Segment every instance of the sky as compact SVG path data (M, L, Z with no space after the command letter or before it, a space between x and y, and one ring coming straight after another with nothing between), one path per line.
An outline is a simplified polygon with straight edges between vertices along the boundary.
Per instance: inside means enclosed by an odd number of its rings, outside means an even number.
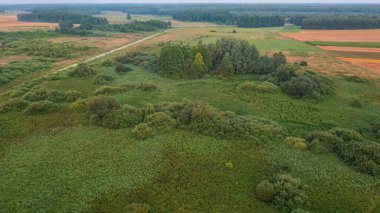
M0 0L0 4L22 4L45 3L376 3L380 4L380 0L265 0L208 0Z

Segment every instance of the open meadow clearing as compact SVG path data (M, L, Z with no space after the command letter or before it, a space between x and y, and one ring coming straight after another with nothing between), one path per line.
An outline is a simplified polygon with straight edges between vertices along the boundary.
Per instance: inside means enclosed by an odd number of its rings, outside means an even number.
M5 14L0 14L0 31L14 31L25 30L23 31L41 29L50 30L54 30L58 25L57 23L53 23L33 22L28 22L18 21L17 19L17 15Z

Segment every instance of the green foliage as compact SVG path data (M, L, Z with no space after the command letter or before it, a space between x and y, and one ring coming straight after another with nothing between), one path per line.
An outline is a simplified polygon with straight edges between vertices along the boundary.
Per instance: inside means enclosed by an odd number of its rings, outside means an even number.
M176 120L172 118L169 114L162 112L157 112L146 116L145 121L150 127L154 129L158 132L162 133L163 132L169 132L173 130L176 126L177 124Z
M354 99L350 104L352 107L357 108L363 108L363 102L359 99Z
M26 100L33 102L46 100L51 101L57 103L62 102L65 100L65 96L63 92L53 89L48 89L47 87L43 86L35 86L29 92L25 94L23 98Z
M129 63L143 68L148 70L155 71L156 71L157 67L157 58L153 55L148 53L142 52L133 52L129 53L125 54L127 55L119 56L120 57L116 58L116 61L121 62L119 63L127 64ZM128 73L129 68L130 67L125 67L125 68Z
M307 149L307 144L305 139L301 138L291 137L287 137L284 142L287 146L294 148L294 149L303 150Z
M152 91L157 89L157 85L152 82L143 82L139 84L136 88L143 91Z
M132 71L133 69L129 67L125 67L122 63L119 62L116 64L115 71L116 72L120 74Z
M263 81L265 82L261 82L255 85L254 86L253 90L260 93L267 94L271 94L278 93L280 90L280 88L276 85L267 81Z
M142 123L144 120L144 114L143 110L130 106L126 105L124 105L121 109L114 112L113 111L113 115L118 122L117 123L114 128L120 128L133 127L140 123Z
M260 200L267 202L272 202L282 208L285 208L291 210L295 210L293 209L308 207L309 205L308 197L306 193L307 187L300 179L294 178L288 174L282 174L274 177L274 178L271 182L267 180L261 182L256 188L256 194Z
M308 66L308 65L307 61L302 61L298 64L301 66Z
M143 123L141 123L137 125L132 129L132 136L137 139L144 140L155 136L156 134L155 130L148 125L149 124Z
M70 104L70 108L75 111L80 112L86 112L87 110L87 102L83 100L80 100L76 101Z
M115 86L103 86L95 90L94 93L95 94L97 95L110 94L120 93L128 91L134 88L134 85L126 83L121 85Z
M112 83L114 80L114 78L112 76L104 74L100 74L96 75L92 80L92 83L96 85L103 85Z
M135 203L134 203L127 205L125 208L125 212L132 213L149 213L150 211L150 206L147 204ZM130 17L129 13L128 16ZM130 20L130 19L131 18L127 19Z
M73 71L68 74L72 77L87 78L89 78L95 75L97 73L90 67L88 67L88 65L84 63L81 63L77 65L77 66Z
M185 57L182 50L181 51L181 46L177 45L165 45L162 49L159 61L159 72L162 76L170 78L179 78L183 76L183 65L185 61Z
M379 137L380 137L380 120L378 120L374 121L371 125L371 129L374 134Z
M253 91L255 88L255 84L253 82L247 81L239 85L239 89L246 91Z
M234 71L233 65L231 61L230 57L228 53L226 53L223 58L220 65L219 66L216 72L217 74L225 77L229 77L229 76L233 75Z
M73 90L69 90L64 93L64 97L65 101L69 102L72 103L70 102L75 102L82 98L86 97L85 96L84 94L78 91Z
M7 101L0 104L0 113L4 113L12 111L18 111L23 109L27 107L29 103L29 102L23 99L18 98L8 99Z
M91 98L87 103L87 117L90 122L90 123L101 126L108 127L109 122L111 122L110 119L113 119L112 113L115 111L120 109L120 103L115 99L111 97L103 96L99 96L97 97Z
M49 101L37 101L39 102L34 102L29 104L26 108L24 112L27 115L34 115L48 113L54 112L58 107L53 102Z
M348 76L350 77L346 77L346 80L351 82L362 83L368 83L371 81L368 79L363 77L355 76Z

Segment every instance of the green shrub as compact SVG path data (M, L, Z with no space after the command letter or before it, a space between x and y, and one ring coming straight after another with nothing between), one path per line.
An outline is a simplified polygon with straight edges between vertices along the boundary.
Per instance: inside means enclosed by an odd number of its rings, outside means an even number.
M302 61L298 64L301 66L308 66L308 63L306 61Z
M115 98L104 96L98 96L100 97L95 97L90 99L87 103L87 116L90 122L91 123L96 125L103 126L105 121L110 122L109 120L112 115L113 112L120 109L120 104Z
M39 101L47 100L58 103L63 101L65 100L64 95L61 91L56 90L52 89L49 89L44 86L36 86L32 88L32 90L24 95L24 99L34 102Z
M103 86L95 90L94 94L99 95L105 94L109 94L120 93L125 92L133 88L134 88L134 86L130 84L122 84L124 85L114 86Z
M328 131L332 134L338 137L344 141L348 142L351 141L361 141L359 142L365 141L364 137L359 133L356 131L349 129L339 128L337 127L330 130Z
M87 102L83 100L78 100L80 101L76 101L70 104L70 108L75 111L80 112L86 112L87 108Z
M306 138L309 144L309 145L307 146L312 147L315 145L321 145L327 148L328 150L333 151L335 150L338 144L342 142L342 139L333 134L329 132L321 131L313 131L315 132L311 132Z
M373 175L380 175L380 144L372 142L361 142L351 141L351 142L340 145L338 151L338 155L347 163L352 166L359 171Z
M357 99L355 99L350 103L350 107L351 106L355 108L363 108L363 104L361 100Z
M28 115L35 115L39 114L50 113L56 110L57 108L57 107L53 102L49 101L41 101L37 102L34 102L28 105L25 110L24 113Z
M144 82L140 83L137 87L137 89L139 89L143 91L152 91L157 89L156 83L155 85L153 82Z
M300 208L308 207L309 205L308 197L306 193L307 187L306 185L302 183L300 179L294 178L287 174L276 175L271 181L266 180L261 182L256 188L256 194L261 201L267 202L271 202L281 207L286 209L293 210Z
M142 140L150 138L155 136L156 133L154 129L149 126L149 125L145 123L143 123L136 125L132 130L132 136L136 138L136 139L140 139Z
M3 113L12 111L21 110L27 107L29 103L29 102L23 99L18 98L14 98L14 99L7 100L7 101L1 104L0 105L0 113Z
M358 83L369 83L370 81L369 79L361 77L355 76L350 76L345 79L348 81Z
M266 82L262 82L254 86L254 91L261 93L269 93L267 94L274 93L278 93L280 90L280 88L276 85L272 83L265 81Z
M115 71L116 72L120 74L132 71L133 69L127 66L124 66L124 64L119 62L116 64Z
M248 91L253 91L255 88L255 84L252 82L246 81L248 82L245 82L239 85L239 87L241 90Z
M284 141L286 145L295 149L297 149L302 150L307 149L307 145L306 140L302 138L288 137Z
M380 137L380 120L378 120L374 121L371 125L371 129L374 134L379 137Z
M115 117L118 119L119 123L119 128L129 127L133 127L138 124L144 121L144 114L143 110L135 108L135 107L124 105L121 109L115 112Z
M69 90L64 93L64 97L65 101L69 102L71 102L69 103L74 102L84 97L85 97L84 94L78 91L73 90Z
M267 180L265 180L263 181L257 185L256 190L256 194L259 200L266 202L273 200L274 196L274 185Z
M94 76L96 73L92 68L88 67L88 65L84 63L81 63L77 65L77 66L73 71L68 74L72 77L88 78Z
M0 76L0 86L5 84L9 82L10 80L7 78L3 76Z
M159 112L148 115L145 119L145 122L151 127L159 132L166 132L171 130L176 127L177 124L175 119L174 119L169 115L166 113L162 112Z
M96 85L103 85L112 83L114 80L114 78L112 76L103 74L99 74L97 75L92 79L92 83Z

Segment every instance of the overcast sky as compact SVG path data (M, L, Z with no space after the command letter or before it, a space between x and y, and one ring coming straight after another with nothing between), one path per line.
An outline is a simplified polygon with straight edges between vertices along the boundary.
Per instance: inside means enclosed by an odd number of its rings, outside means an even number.
M0 4L19 4L42 3L376 3L380 4L380 0L266 0L268 1L262 0L0 0Z

